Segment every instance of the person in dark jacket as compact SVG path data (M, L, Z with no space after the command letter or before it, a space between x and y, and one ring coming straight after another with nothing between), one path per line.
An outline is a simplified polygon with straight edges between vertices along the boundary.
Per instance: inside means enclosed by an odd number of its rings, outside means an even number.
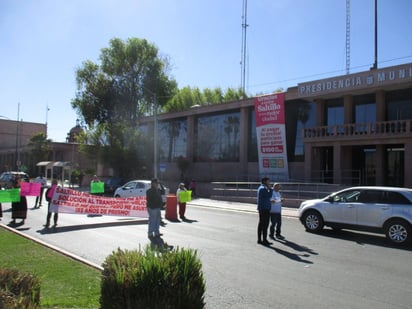
M270 186L270 181L268 177L261 178L261 184L257 191L257 209L259 213L259 219L257 231L258 237L257 244L261 244L266 246L271 244L267 239L267 232L269 224L271 205L271 199L273 190Z
M26 196L20 196L20 202L12 202L12 219L11 224L16 224L16 219L19 219L23 220L19 223L24 225L27 214L27 201ZM20 188L20 182L23 181L20 177L16 177L14 185L14 188Z
M149 217L148 224L148 236L150 240L154 240L159 239L161 235L159 229L160 229L161 215L161 208L163 203L161 193L158 187L158 180L155 178L151 180L151 187L146 192L146 201L147 209Z

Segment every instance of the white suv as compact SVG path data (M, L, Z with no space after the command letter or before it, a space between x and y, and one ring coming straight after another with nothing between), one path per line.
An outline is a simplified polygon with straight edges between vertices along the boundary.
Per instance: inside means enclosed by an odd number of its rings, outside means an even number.
M412 237L412 189L404 188L390 187L366 186L348 188L332 194L322 199L309 200L302 202L298 211L301 222L309 232L318 232L325 226L329 226L335 229L345 229L360 230L386 234L387 239L398 244L403 244L411 241Z

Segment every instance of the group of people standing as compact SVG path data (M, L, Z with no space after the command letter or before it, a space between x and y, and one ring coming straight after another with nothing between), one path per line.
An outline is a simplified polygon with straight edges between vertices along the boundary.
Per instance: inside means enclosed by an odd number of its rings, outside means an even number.
M258 238L257 239L257 243L267 246L271 244L267 238L268 234L268 227L269 229L269 237L273 239L277 238L281 240L285 239L281 234L281 226L282 222L281 213L282 203L283 199L280 192L281 186L279 183L275 183L271 188L269 177L265 177L261 179L261 184L258 189L257 194L257 209L259 213L259 219L257 231Z
M149 217L148 222L148 238L153 242L158 241L163 234L160 233L161 213L161 209L163 202L162 198L161 193L158 187L158 180L155 178L151 180L151 187L146 192L146 201L147 209ZM181 220L185 221L186 219L185 215L186 209L186 201L181 199L181 192L187 191L185 184L181 182L178 187L177 192L176 190L177 203L179 207L179 216Z
M36 197L34 208L40 208L42 205L43 194L48 202L48 209L45 227L48 228L50 225L50 221L52 214L50 211L50 202L54 193L54 191L58 184L57 180L53 180L51 186L47 188L47 181L42 174L35 178L34 183L39 183L41 184L39 196ZM21 225L25 224L27 216L28 205L26 196L20 195L20 201L16 201L11 203L11 225ZM21 188L21 183L25 180L17 176L14 180L13 188ZM54 213L54 226L58 225L57 224L58 218L58 213ZM0 203L0 217L2 217L2 208ZM22 220L19 222L15 221L18 219Z

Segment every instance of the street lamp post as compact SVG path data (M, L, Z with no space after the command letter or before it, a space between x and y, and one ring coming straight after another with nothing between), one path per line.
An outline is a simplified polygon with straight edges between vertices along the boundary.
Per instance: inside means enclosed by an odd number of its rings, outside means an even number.
M156 93L153 94L154 98L154 178L157 178L157 100Z
M158 153L157 144L157 98L157 94L154 92L143 86L143 88L147 91L152 95L153 95L153 120L154 124L153 126L154 130L153 134L154 146L153 152L154 150L153 167L153 172L154 178L157 178L157 151Z

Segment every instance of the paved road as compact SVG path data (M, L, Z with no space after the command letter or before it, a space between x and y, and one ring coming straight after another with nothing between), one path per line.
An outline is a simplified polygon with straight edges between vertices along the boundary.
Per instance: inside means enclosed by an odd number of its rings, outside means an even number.
M287 241L275 241L269 248L256 244L256 234L257 214L254 205L213 201L199 198L188 205L187 214L189 222L170 222L162 229L165 241L174 246L196 249L202 262L207 286L206 297L207 308L392 308L410 308L412 303L410 288L412 284L412 269L410 261L410 250L397 248L388 246L383 236L364 233L343 232L336 234L330 230L318 235L304 232L302 225L297 221L295 209L284 211L283 229ZM147 227L147 219L114 217L88 217L84 215L72 215L62 214L59 220L59 226L54 230L45 230L42 226L45 220L46 208L30 209L25 225L15 228L19 232L76 255L100 267L106 256L119 247L123 249L136 249L149 243L146 237ZM2 224L7 223L11 212L5 212ZM3 209L7 209L7 205L3 205Z
M43 226L46 220L47 207L45 202L41 208L33 208L35 197L28 197L28 217L25 224L12 227L8 224L11 220L10 203L3 203L3 217L0 223L3 227L32 239L92 266L100 269L105 257L118 247L122 248L133 249L136 240L142 247L150 243L146 236L147 224L147 219L139 218L129 218L112 216L90 217L83 215L78 215L60 214L59 218L58 227L47 229ZM253 204L221 201L200 198L188 203L187 208L193 207L211 209L219 209L225 211L233 211L253 214L257 214L256 205ZM282 213L286 217L297 217L297 209L284 208ZM98 246L99 250L88 250L86 243L92 243L96 244L100 240L105 240ZM106 231L110 228L117 229L113 239L107 240L108 236ZM132 243L132 248L130 242L130 234L135 236ZM120 227L124 235L118 235ZM140 227L138 231L132 229L137 226ZM169 241L166 237L165 242ZM53 216L50 221L53 222ZM77 241L82 238L81 242ZM164 218L164 211L162 215Z

